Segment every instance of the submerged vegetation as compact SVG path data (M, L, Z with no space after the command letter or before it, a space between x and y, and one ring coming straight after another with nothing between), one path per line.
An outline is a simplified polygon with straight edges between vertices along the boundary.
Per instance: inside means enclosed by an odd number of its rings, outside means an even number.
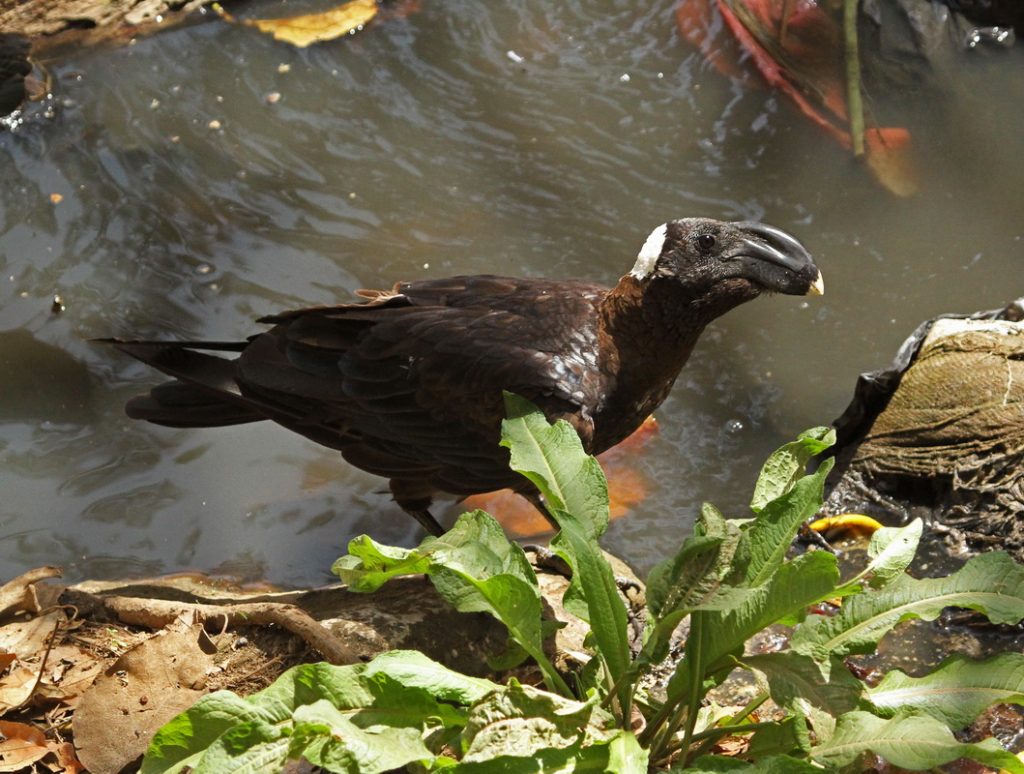
M1011 772L1024 772L1024 763L992 739L971 745L953 736L994 702L1024 703L1024 654L1005 654L980 662L953 657L925 676L910 677L896 670L871 687L850 673L844 657L871 652L887 632L907 618L933 619L947 606L973 609L999 625L1024 619L1024 568L999 551L975 557L950 577L916 580L906 574L921 534L921 522L875 533L866 567L853 578L842 580L835 555L821 550L787 558L796 530L819 509L831 459L807 476L806 464L835 441L831 429L814 428L772 454L762 469L751 501L752 518L729 519L707 504L695 531L672 557L654 568L647 579L647 619L641 646L631 648L628 616L611 567L598 545L608 523L607 487L602 471L564 421L551 426L530 403L509 394L502 438L514 468L536 484L560 530L550 547L573 569L564 607L590 624L591 661L576 675L559 674L542 645L553 624L544 620L537 578L521 547L509 541L496 521L484 511L465 513L450 531L411 550L383 545L361 535L333 568L354 592L372 592L395 576L426 573L444 598L460 611L489 613L506 625L513 648L500 656L504 667L532 657L543 676L544 688L508 679L504 684L459 674L415 651L392 651L357 665L306 664L289 670L267 689L243 698L225 690L210 694L158 731L143 762L142 772L277 772L288 759L302 758L331 772L441 771L450 772L726 772L859 771L862 757L871 753L907 770L927 770L962 757ZM742 709L719 707L707 695L739 672L755 676L758 694ZM668 657L674 631L688 618L684 652L662 691L646 691L644 676ZM787 648L778 652L745 656L744 643L775 623L793 626ZM739 758L708 754L725 738L742 739ZM832 601L837 612L824 615L824 602ZM771 699L776 710L757 713Z

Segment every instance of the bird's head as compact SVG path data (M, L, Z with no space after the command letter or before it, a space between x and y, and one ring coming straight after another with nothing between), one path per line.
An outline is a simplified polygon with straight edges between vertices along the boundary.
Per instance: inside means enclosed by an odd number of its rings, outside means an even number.
M703 218L684 218L663 224L652 232L641 249L630 276L642 285L658 280L672 280L699 293L722 292L741 302L766 291L794 295L823 294L823 283L821 274L808 251L797 239L782 230L757 222L726 222Z

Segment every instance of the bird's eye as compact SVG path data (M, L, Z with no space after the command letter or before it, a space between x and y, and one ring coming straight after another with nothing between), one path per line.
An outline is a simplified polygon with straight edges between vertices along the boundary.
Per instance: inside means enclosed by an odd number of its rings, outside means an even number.
M716 243L716 239L714 235L710 234L702 234L697 237L697 245L703 250L707 251L714 247Z

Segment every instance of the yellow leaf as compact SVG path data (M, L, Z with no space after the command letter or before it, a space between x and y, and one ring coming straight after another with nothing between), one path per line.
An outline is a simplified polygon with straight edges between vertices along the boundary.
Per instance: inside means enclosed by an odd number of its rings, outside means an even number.
M351 0L342 6L323 12L286 18L242 21L242 23L255 27L262 32L273 35L275 39L303 48L315 43L332 40L359 30L376 16L378 9L376 0ZM216 11L229 21L238 21L216 6Z

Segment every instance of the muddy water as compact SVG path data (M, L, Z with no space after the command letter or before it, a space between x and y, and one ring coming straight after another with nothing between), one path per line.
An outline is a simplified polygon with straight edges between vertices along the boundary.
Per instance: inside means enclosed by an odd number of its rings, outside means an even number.
M424 2L419 12L381 22L356 37L299 51L244 28L214 20L148 37L118 50L79 52L50 63L56 94L0 139L0 578L41 563L61 563L72 577L119 576L196 569L295 584L320 583L349 537L367 530L380 539L412 542L417 533L382 491L382 481L345 466L335 455L269 425L181 432L129 422L120 411L125 398L158 381L151 371L86 340L99 336L237 338L258 330L251 318L297 305L335 302L357 287L382 287L398 279L490 272L616 281L654 225L683 214L766 220L799 234L819 259L828 289L824 299L767 298L736 311L709 330L660 415L662 431L635 460L650 489L642 509L611 527L608 546L644 568L686 534L703 499L740 516L759 463L770 449L843 410L858 371L881 366L919 320L937 313L995 307L1024 292L1024 142L1020 51L972 57L956 65L957 83L925 100L899 95L902 119L914 132L921 193L909 200L892 197L777 95L712 69L676 35L672 2ZM273 17L300 7L249 4L239 11ZM55 292L67 308L52 313Z

